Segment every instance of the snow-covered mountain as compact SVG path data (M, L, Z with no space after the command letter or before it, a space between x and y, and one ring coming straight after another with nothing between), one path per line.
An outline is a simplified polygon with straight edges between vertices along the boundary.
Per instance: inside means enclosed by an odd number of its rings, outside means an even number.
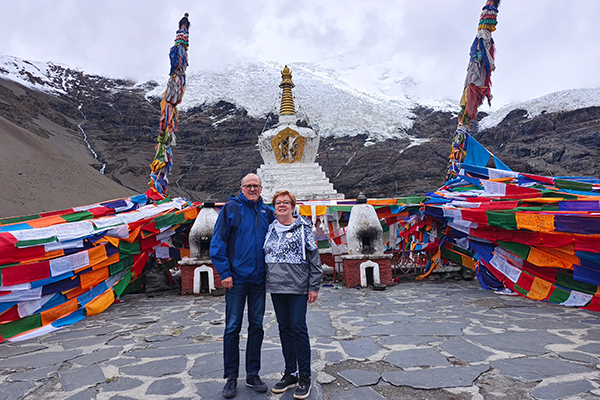
M7 129L0 128L3 180L7 201L25 188L36 193L20 195L11 214L39 211L39 205L32 208L22 203L24 198L39 198L39 184L23 184L44 178L52 188L67 188L74 203L66 206L80 205L81 185L73 185L74 179L62 179L69 174L89 170L87 181L108 178L136 193L145 191L159 127L160 103L166 78L141 83L93 75L59 64L27 61L5 56L0 58L0 121ZM458 108L457 102L429 99L423 96L425 86L390 65L369 65L334 59L322 64L292 64L296 113L320 131L321 141L317 160L336 189L350 199L362 192L374 197L421 195L438 188L443 184ZM281 63L255 63L234 66L215 72L188 72L188 84L178 123L178 137L169 193L195 200L224 200L238 189L241 176L260 167L262 160L256 146L259 133L276 123L280 101ZM581 89L554 93L526 102L504 107L479 121L478 141L513 170L543 175L597 176L600 172L600 113L598 89ZM82 166L67 168L64 173L46 173L53 160L41 162L39 170L30 162L23 165L22 154L37 152L36 161L57 154L79 162ZM37 203L50 207L64 207L51 202L65 196L50 196ZM121 195L111 191L105 195L115 198ZM19 138L22 147L17 146L11 137ZM36 142L43 143L34 149L27 147ZM15 156L13 163L7 155Z
M108 79L98 76L87 74L83 71L62 64L51 62L44 62L24 60L13 56L4 56L0 55L0 77L14 81L29 88L51 94L65 94L73 91L80 91L82 95L81 76L85 75L89 81L102 81L105 85L109 83L111 86L106 89L115 90L120 90L125 89L134 83L123 80Z
M407 137L405 132L411 128L415 115L410 111L419 105L415 100L411 99L405 94L406 82L391 82L391 77L377 76L375 80L382 86L396 85L400 95L390 96L375 88L369 91L353 87L342 73L331 68L307 63L297 63L289 66L293 73L295 103L298 115L303 118L308 118L311 124L323 137L352 136L367 134L371 139L380 140ZM265 62L232 66L225 70L217 72L198 72L188 74L186 93L180 108L186 110L201 104L213 104L221 100L227 101L247 110L250 116L260 119L269 113L278 113L280 101L280 93L281 71L285 66L271 62ZM166 87L162 84L148 95L160 96ZM451 108L451 104L443 104L447 108Z
M420 98L414 89L419 83L385 65L364 65L347 69L335 68L326 64L295 63L289 66L293 74L295 103L299 116L309 120L311 125L318 130L322 137L336 137L366 134L369 139L377 141L391 138L417 140L406 133L413 125L415 119L414 108L425 107L439 111L459 112L458 102L444 99L436 100ZM223 100L247 111L253 118L263 118L270 113L277 113L279 109L281 72L284 66L274 61L231 66L221 71L188 72L186 93L179 109L186 110L202 105L211 105ZM74 73L85 73L59 64L28 61L9 56L0 56L0 76L13 80L32 88L52 93L63 93L78 83ZM480 122L479 130L489 129L498 125L513 109L525 109L531 119L543 112L567 111L592 106L600 106L600 88L590 89L575 89L552 93L526 102L510 104L492 112ZM149 88L147 96L161 97L167 82L165 78L152 85L141 83ZM124 81L113 81L112 90L120 90L136 84ZM480 111L489 112L485 106Z
M30 88L40 90L49 93L66 93L66 86L78 83L71 76L66 76L61 73L57 67L68 68L59 64L47 62L30 61L11 56L0 55L0 76L6 79L11 80Z

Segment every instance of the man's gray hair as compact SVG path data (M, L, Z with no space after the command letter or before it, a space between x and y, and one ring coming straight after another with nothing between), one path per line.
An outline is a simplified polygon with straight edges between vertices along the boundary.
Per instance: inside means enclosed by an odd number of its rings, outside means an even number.
M259 176L253 173L250 173L248 174L242 178L240 187L244 185L244 181L247 177L252 176L256 177L259 181L259 182L262 187L262 182Z

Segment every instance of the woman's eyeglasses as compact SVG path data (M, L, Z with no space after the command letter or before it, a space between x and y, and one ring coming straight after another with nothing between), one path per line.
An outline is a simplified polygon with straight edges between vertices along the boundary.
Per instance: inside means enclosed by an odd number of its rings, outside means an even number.
M291 205L291 202L289 201L276 201L275 205Z

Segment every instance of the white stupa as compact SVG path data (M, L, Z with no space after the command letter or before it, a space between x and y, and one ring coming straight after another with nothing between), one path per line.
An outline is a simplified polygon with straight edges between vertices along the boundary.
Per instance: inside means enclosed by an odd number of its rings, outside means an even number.
M267 202L271 201L273 195L279 190L289 190L300 200L343 199L345 195L337 193L321 168L315 161L319 145L319 136L315 131L307 127L298 127L292 92L293 85L291 72L286 65L282 73L282 81L280 86L283 90L278 125L274 128L264 132L259 137L258 145L264 162L258 170L257 175L261 178L263 186L262 196Z

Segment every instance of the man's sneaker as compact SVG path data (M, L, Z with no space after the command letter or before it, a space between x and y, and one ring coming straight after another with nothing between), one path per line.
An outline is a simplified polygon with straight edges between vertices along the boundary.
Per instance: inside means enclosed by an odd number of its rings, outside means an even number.
M233 378L232 377L228 378L222 392L222 396L225 398L232 398L236 396L237 388L237 378Z
M310 393L311 384L311 380L310 376L306 375L300 375L299 382L294 394L294 398L297 399L304 399L308 397Z
M296 386L298 379L296 376L289 374L285 374L284 372L284 374L280 381L276 383L272 389L273 393L283 393L292 388Z
M253 376L248 376L246 379L246 384L248 387L252 387L256 392L266 392L268 388L266 384L262 381L258 375L251 375Z

